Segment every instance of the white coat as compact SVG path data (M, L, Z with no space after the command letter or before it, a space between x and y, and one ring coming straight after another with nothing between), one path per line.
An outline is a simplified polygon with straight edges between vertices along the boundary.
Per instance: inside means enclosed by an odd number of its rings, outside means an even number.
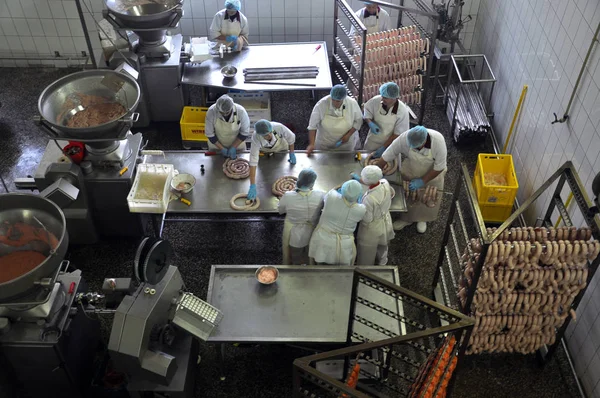
M348 202L335 190L331 190L326 195L324 199L324 206L319 223L312 235L309 246L309 256L319 263L324 263L334 265L353 265L356 257L356 247L354 241L354 232L358 223L362 220L366 212L365 206L361 204Z
M285 193L278 203L278 210L280 214L286 214L284 225L282 248L283 256L283 264L291 264L290 252L290 248L303 248L308 246L314 229L318 222L323 204L323 200L325 192L317 190L309 191L290 191Z
M381 179L378 185L370 189L363 195L362 202L366 209L366 213L359 226L357 238L359 251L357 265L374 265L376 256L379 255L379 265L385 265L387 262L387 250L388 242L395 237L391 216L389 211L394 194L394 190L385 179Z
M308 130L316 130L315 149L319 150L338 151L353 151L359 143L358 131L363 123L360 107L354 98L346 97L343 101L342 105L339 109L334 108L330 96L328 95L317 102L312 111L309 122ZM347 142L337 147L334 145L352 128L358 130L354 132Z

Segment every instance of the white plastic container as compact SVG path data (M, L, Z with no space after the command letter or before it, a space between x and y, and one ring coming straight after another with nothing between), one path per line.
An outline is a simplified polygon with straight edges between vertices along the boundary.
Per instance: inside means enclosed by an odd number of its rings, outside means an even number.
M270 98L269 93L260 91L256 92L234 92L230 91L228 95L237 103L243 106L247 111L250 121L250 132L254 132L254 125L258 120L263 119L271 121L271 115Z
M148 164L144 163L137 166L137 173L132 187L128 195L127 199L130 212L139 213L165 213L169 204L170 194L170 186L171 180L174 174L174 166L169 164Z

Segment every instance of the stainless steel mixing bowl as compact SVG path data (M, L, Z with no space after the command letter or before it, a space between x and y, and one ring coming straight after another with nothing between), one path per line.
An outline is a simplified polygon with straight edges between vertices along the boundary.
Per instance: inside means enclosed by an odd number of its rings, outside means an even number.
M231 78L235 76L237 73L237 68L232 65L225 65L221 70L222 75L227 78Z
M38 227L42 227L53 234L58 240L57 247L52 250L43 262L30 271L4 283L0 283L0 300L4 301L8 298L18 297L26 294L35 288L41 279L52 276L57 270L65 256L68 246L68 236L66 228L66 221L62 210L53 202L40 196L31 194L12 193L0 195L0 230L16 223L23 223ZM14 247L2 244L2 254L4 255L11 251L23 249L34 249L22 247Z
M111 135L118 126L119 120L130 117L136 108L140 99L140 88L135 79L124 73L107 70L89 70L71 74L55 81L44 89L38 100L38 109L41 116L50 125L61 132L63 137L75 139L101 139ZM69 117L79 110L78 104L69 100L77 98L77 94L93 95L103 97L110 101L118 102L125 107L127 113L121 117L112 121L92 127L80 128L65 127L65 124ZM123 86L116 92L109 85L101 83L106 79Z
M122 21L129 21L126 26L133 29L138 28L160 27L168 25L174 13L176 8L182 6L184 0L105 0L105 4L110 11L115 14L116 18ZM152 26L147 24L152 22Z

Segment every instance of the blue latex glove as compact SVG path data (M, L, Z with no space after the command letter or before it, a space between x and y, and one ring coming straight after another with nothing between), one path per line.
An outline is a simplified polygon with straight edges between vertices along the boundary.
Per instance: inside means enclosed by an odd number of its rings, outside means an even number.
M295 153L289 153L289 159L288 161L293 165L297 164L296 163L296 158Z
M228 150L227 148L223 148L222 150L221 148L221 152L223 157L227 157L229 156L228 154Z
M382 146L381 147L377 149L374 153L373 158L380 158L382 156L386 149L386 147Z
M230 159L235 160L237 157L237 148L232 146L228 151L228 155Z
M370 130L373 134L378 135L380 132L381 131L379 127L375 122L372 121L368 123Z
M236 41L232 47L232 51L236 51L237 49L238 44L237 41Z
M250 200L255 200L256 198L257 193L256 188L256 184L251 184L247 195L247 199Z
M421 178L417 178L412 180L411 179L409 186L410 191L414 191L423 188L425 184L423 180Z
M335 146L336 148L342 145L343 143L341 139L340 141L336 142Z
M356 173L351 173L351 178L355 180L360 182L361 180L361 176Z
M233 42L237 41L238 36L232 35L228 35L230 36L226 36L226 42Z
M341 187L337 189L336 192L338 192L341 196Z

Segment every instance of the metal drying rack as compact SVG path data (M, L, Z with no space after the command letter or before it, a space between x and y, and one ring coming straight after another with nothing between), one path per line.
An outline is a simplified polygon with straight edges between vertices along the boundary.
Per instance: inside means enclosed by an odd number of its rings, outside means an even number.
M334 11L334 16L333 63L333 72L339 83L345 86L349 95L354 97L354 91L347 84L351 84L358 92L357 102L362 105L363 101L364 75L366 53L367 29L345 0L335 0ZM418 8L412 8L383 1L375 0L369 0L370 3L399 11L396 28L403 27L402 20L404 15L410 20L412 24L418 27L422 36L430 40L429 54L425 54L428 58L427 70L424 74L419 117L419 125L423 122L429 86L429 77L433 64L433 57L437 39L438 15L435 11L431 10L425 2L419 1L414 2ZM347 17L351 25L362 38L363 45L359 46L350 35L350 31L344 25L340 19L340 12ZM431 23L432 31L428 31L416 19L415 14L427 17ZM360 66L353 60L352 52L360 52ZM347 40L349 44L345 45L342 39ZM343 71L346 78L339 72ZM344 35L339 35L340 30ZM349 62L351 67L346 66Z
M536 200L546 192L551 192L552 186L556 185L552 194L550 203L542 219L538 219L543 227L553 227L553 217L560 216L565 226L569 227L574 226L561 195L572 193L578 208L581 212L585 223L591 230L594 239L600 239L600 220L592 210L594 204L589 198L572 162L568 161L562 166L505 221L492 234L488 234L467 167L462 165L462 180L456 185L438 259L437 269L433 282L434 295L437 301L451 308L457 309L463 313L468 315L476 292L487 253L492 243L498 239L507 228L517 224L522 214L527 211ZM464 277L460 267L460 259L466 247L469 251L469 255L474 265L474 273L471 286L468 290L464 307L458 298L459 280ZM556 329L556 340L551 346L546 345L538 350L539 359L544 364L550 360L558 347L571 320L570 313L562 325ZM481 249L478 260L475 260L474 255L470 248L469 242L472 237L481 239ZM589 270L587 284L591 281L600 263L600 255L588 265ZM579 292L570 308L576 310L588 286ZM563 192L566 182L569 189ZM568 348L563 344L569 358Z

